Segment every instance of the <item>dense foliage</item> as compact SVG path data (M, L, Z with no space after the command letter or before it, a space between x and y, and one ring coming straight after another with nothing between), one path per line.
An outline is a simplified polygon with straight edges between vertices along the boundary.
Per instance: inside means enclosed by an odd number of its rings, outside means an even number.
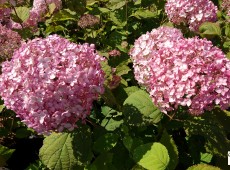
M95 0L0 0L0 60L1 64L0 79L0 167L18 170L23 169L32 170L49 169L62 170L73 169L103 170L110 169L127 170L131 169L170 170L228 169L227 154L230 149L230 42L230 5L228 0Z

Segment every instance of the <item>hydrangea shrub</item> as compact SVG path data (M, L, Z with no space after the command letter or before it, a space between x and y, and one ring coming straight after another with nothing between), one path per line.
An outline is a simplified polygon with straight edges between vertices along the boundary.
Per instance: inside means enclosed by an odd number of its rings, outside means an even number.
M91 110L93 100L97 99L99 94L102 94L104 90L103 84L104 80L104 73L101 68L100 63L104 58L95 53L94 45L85 44L81 45L69 42L69 41L56 35L51 35L44 39L38 38L34 39L23 44L14 54L11 61L4 62L2 65L2 74L0 78L0 94L7 108L15 111L18 117L31 128L35 129L39 133L47 133L53 130L56 131L63 131L63 129L73 130L76 126L76 122L79 120L84 120Z
M226 152L230 150L229 132L230 112L230 93L230 68L229 63L230 53L229 4L229 0L160 0L156 1L144 0L128 0L124 1L112 0L0 0L0 57L7 61L0 63L0 151L0 167L11 169L134 169L164 170L204 168L209 169L228 169Z

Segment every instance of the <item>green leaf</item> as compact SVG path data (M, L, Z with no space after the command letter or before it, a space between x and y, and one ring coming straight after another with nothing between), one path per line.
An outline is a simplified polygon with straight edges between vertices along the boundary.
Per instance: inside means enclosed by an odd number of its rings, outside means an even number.
M60 25L55 26L53 25L49 25L48 27L47 25L46 31L45 29L46 34L54 33L55 32L67 30L66 28Z
M133 154L133 158L138 164L147 169L150 170L156 169L157 170L165 170L168 165L170 160L169 157L168 152L165 146L160 143L154 142L156 143L148 143L140 146L135 149Z
M31 135L32 131L31 129L24 127L22 127L16 130L16 138L25 138Z
M215 37L216 36L220 36L221 34L221 30L219 25L215 23L210 22L206 22L202 24L199 28L200 34L202 37L211 38Z
M46 17L50 17L54 12L56 8L56 7L55 3L52 3L48 5L49 12L46 14Z
M130 60L126 61L128 60L124 61L117 66L116 69L116 75L121 76L127 74L128 74L129 70L130 71L132 70L127 66L129 62L130 64Z
M112 163L113 158L113 154L111 153L103 153L102 155L101 153L89 167L87 167L87 169L92 170L116 170Z
M188 168L187 170L222 170L220 168L213 166L205 164L197 164L199 165L195 165Z
M119 1L121 2L117 1L114 1L114 4L111 0L111 5L108 7L113 11L117 9L120 9L125 6L126 2L127 1Z
M223 47L226 48L230 50L230 39L228 39L224 42Z
M226 55L229 60L230 60L230 52L228 52L227 55Z
M141 90L136 86L130 86L126 88L124 88L124 89L128 96L129 96L133 93L139 90Z
M229 124L230 120L230 112L226 110L224 110L224 111L219 108L216 108L213 113L214 114L214 118L223 126L224 130L228 133L230 133L230 122Z
M17 31L23 39L31 38L33 35L30 28L25 28L23 29L17 30Z
M15 150L16 149L10 149L2 145L0 145L0 167L7 165L6 164L6 162L11 156Z
M204 137L206 142L205 145L206 150L210 153L220 155L218 156L226 157L226 151L230 150L230 143L227 138L223 125L219 122L218 118L217 117L219 116L213 113L218 111L214 110L210 112L203 113L203 115L199 117L191 117L185 120L184 121L184 127L186 132L188 136L195 135L200 135Z
M106 117L102 120L101 125L101 126L105 128L108 131L113 131L118 128L120 127L120 126L123 122L123 120L121 116L122 114L119 112L118 112L107 106L102 106L101 111L102 109L102 114Z
M123 113L125 117L125 119L124 119L126 123L132 126L140 126L148 124L154 124L158 123L161 119L162 118L162 114L159 109L155 106L154 106L152 101L148 94L144 91L142 90L138 90L130 95L125 101L123 107Z
M133 152L134 149L139 146L143 144L143 141L141 139L137 138L133 138L130 136L125 136L123 139L123 143L125 147L130 151L128 152Z
M148 7L152 5L152 4L157 2L150 0L141 0L141 5L144 7ZM160 2L162 2L161 0ZM164 1L163 0L163 2L164 2Z
M225 34L229 39L230 37L230 25L226 25L225 28Z
M98 8L101 13L107 13L111 11L107 8L100 7Z
M110 18L113 23L120 27L124 27L127 23L126 17L126 13L125 9L121 9L119 10L115 10L117 11L110 12Z
M53 22L58 21L64 21L71 20L76 21L78 19L77 15L73 12L69 10L65 9L63 10L61 10L54 14L52 18L51 19Z
M106 117L108 116L111 117L111 116L116 114L117 111L107 106L102 106L101 110L103 115Z
M105 85L105 90L103 95L102 96L102 97L106 103L106 104L112 108L119 109L119 104L118 104L114 95L111 90L107 87Z
M213 155L209 153L200 153L200 158L201 156L200 160L205 163L210 163L212 161Z
M123 143L126 148L130 151L132 147L133 141L132 137L128 136L125 136L123 139Z
M113 31L109 36L104 43L106 43L112 47L114 48L118 45L116 44L121 44L124 39L125 41L126 37L127 36L125 36L121 33L117 31Z
M86 125L83 127L78 127L77 132L67 133L53 133L49 136L44 139L44 142L42 147L40 150L39 155L41 160L43 164L47 166L48 168L56 170L63 169L74 169L78 166L86 165L89 164L90 160L92 159L91 144L91 134L88 127Z
M30 9L26 7L22 6L24 7L15 7L15 11L12 12L12 17L15 22L21 23L25 21L29 18L29 13ZM15 12L16 10L16 14Z
M145 9L140 9L136 11L135 12L135 13L130 16L133 16L139 19L146 19L155 18L158 14L155 12L150 11Z
M98 138L95 142L93 146L94 151L96 151L98 153L103 153L108 151L114 147L117 143L118 139L118 135L112 133L108 133Z
M104 76L107 78L109 78L111 76L112 72L111 68L108 63L108 60L106 60L100 63L103 71L104 71L106 75Z
M87 6L91 6L99 2L101 0L86 0Z
M37 160L37 161L30 164L25 170L46 170L47 168L42 164L41 160Z
M162 143L167 149L169 154L170 160L169 164L168 165L168 169L173 170L175 169L178 163L178 150L176 145L172 137L168 134L166 130L165 130L162 135L161 140L160 138L160 143Z
M81 15L85 12L86 8L86 0L65 0L65 3L67 7L68 8L73 11L74 11L78 14Z
M120 126L123 122L123 120L121 119L117 120L114 118L107 118L103 119L103 120L101 124L101 126L102 126L108 131L113 131L118 128L120 127Z
M0 105L0 112L2 112L2 110L6 107L4 105Z

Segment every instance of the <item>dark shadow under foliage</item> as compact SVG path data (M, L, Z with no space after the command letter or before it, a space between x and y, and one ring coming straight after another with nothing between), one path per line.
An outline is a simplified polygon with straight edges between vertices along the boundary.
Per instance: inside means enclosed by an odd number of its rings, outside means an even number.
M11 149L16 149L14 153L12 154L11 158L7 161L8 167L10 170L22 170L26 169L29 165L39 159L38 154L39 156L39 150L41 147L43 143L43 138L35 138L31 139L17 139L16 141L16 145Z

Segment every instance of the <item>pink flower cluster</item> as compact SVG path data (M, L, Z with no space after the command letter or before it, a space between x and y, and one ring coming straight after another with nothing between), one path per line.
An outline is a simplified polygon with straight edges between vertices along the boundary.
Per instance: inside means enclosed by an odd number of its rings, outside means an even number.
M51 35L44 39L38 38L23 44L14 54L11 61L7 61L2 64L2 74L0 77L0 94L7 108L15 111L18 117L31 128L35 130L39 133L48 133L51 131L57 131L61 132L65 129L72 130L76 127L75 123L79 120L84 120L91 110L93 100L97 99L99 94L104 93L104 72L102 71L100 63L104 58L95 53L94 45L85 44L81 45L69 42L68 40L55 35Z
M230 17L230 1L228 0L223 0L221 6L222 10L225 10L228 16ZM229 22L230 22L230 21L229 20Z
M143 85L147 85L146 82L151 76L150 70L147 66L149 61L149 57L150 53L154 50L158 50L164 46L170 45L171 40L177 40L183 38L183 35L180 30L174 28L161 26L157 29L153 29L150 33L148 31L147 33L140 36L135 42L135 46L131 49L130 54L132 57L134 66L135 76L139 83Z
M62 1L60 0L34 0L32 9L30 11L29 18L25 21L22 23L23 27L30 27L35 28L37 27L37 23L40 22L44 21L45 17L45 13L46 15L49 11L49 5L53 3L55 5L55 9L56 11L61 9L62 5ZM12 29L22 29L22 28L21 24L18 23L13 21L10 17L10 14L12 10L11 8L2 8L4 9L0 9L0 22L4 22L7 27ZM5 0L0 0L0 4L3 4L8 2ZM13 6L16 2L14 0L11 0L10 2ZM20 1L17 3L21 3Z
M189 25L189 29L192 31L198 31L201 24L205 22L215 22L217 19L217 8L212 1L208 0L167 0L167 2L165 6L165 10L168 16L170 21L176 24L185 23Z
M34 0L33 2L33 6L30 12L30 15L26 22L24 23L26 27L27 26L33 26L31 27L37 26L37 23L42 21L44 20L44 16L47 12L48 14L49 6L49 5L53 3L55 6L55 10L57 10L61 9L62 5L62 1L60 0Z
M200 39L196 37L187 39L180 36L180 32L177 32L178 36L174 36L167 31L170 29L175 32L175 28L160 27L159 29L155 29L150 33L143 35L135 41L135 43L130 53L134 63L134 69L135 77L139 83L146 87L154 103L159 107L161 111L167 114L167 112L172 111L178 108L178 106L185 106L189 108L189 112L194 115L202 114L206 110L211 110L215 105L219 105L223 109L228 109L230 102L230 62L226 57L221 50L213 46L211 42L205 39ZM162 40L161 36L168 37L168 39Z
M20 47L21 43L22 40L20 35L16 32L11 30L0 24L0 56L1 60L0 63L3 60L10 59L12 57L14 50L18 49Z
M9 22L10 18L11 9L9 8L5 8L1 7L0 10L0 23L5 23ZM6 0L0 0L0 5L2 5L6 3L8 1Z

